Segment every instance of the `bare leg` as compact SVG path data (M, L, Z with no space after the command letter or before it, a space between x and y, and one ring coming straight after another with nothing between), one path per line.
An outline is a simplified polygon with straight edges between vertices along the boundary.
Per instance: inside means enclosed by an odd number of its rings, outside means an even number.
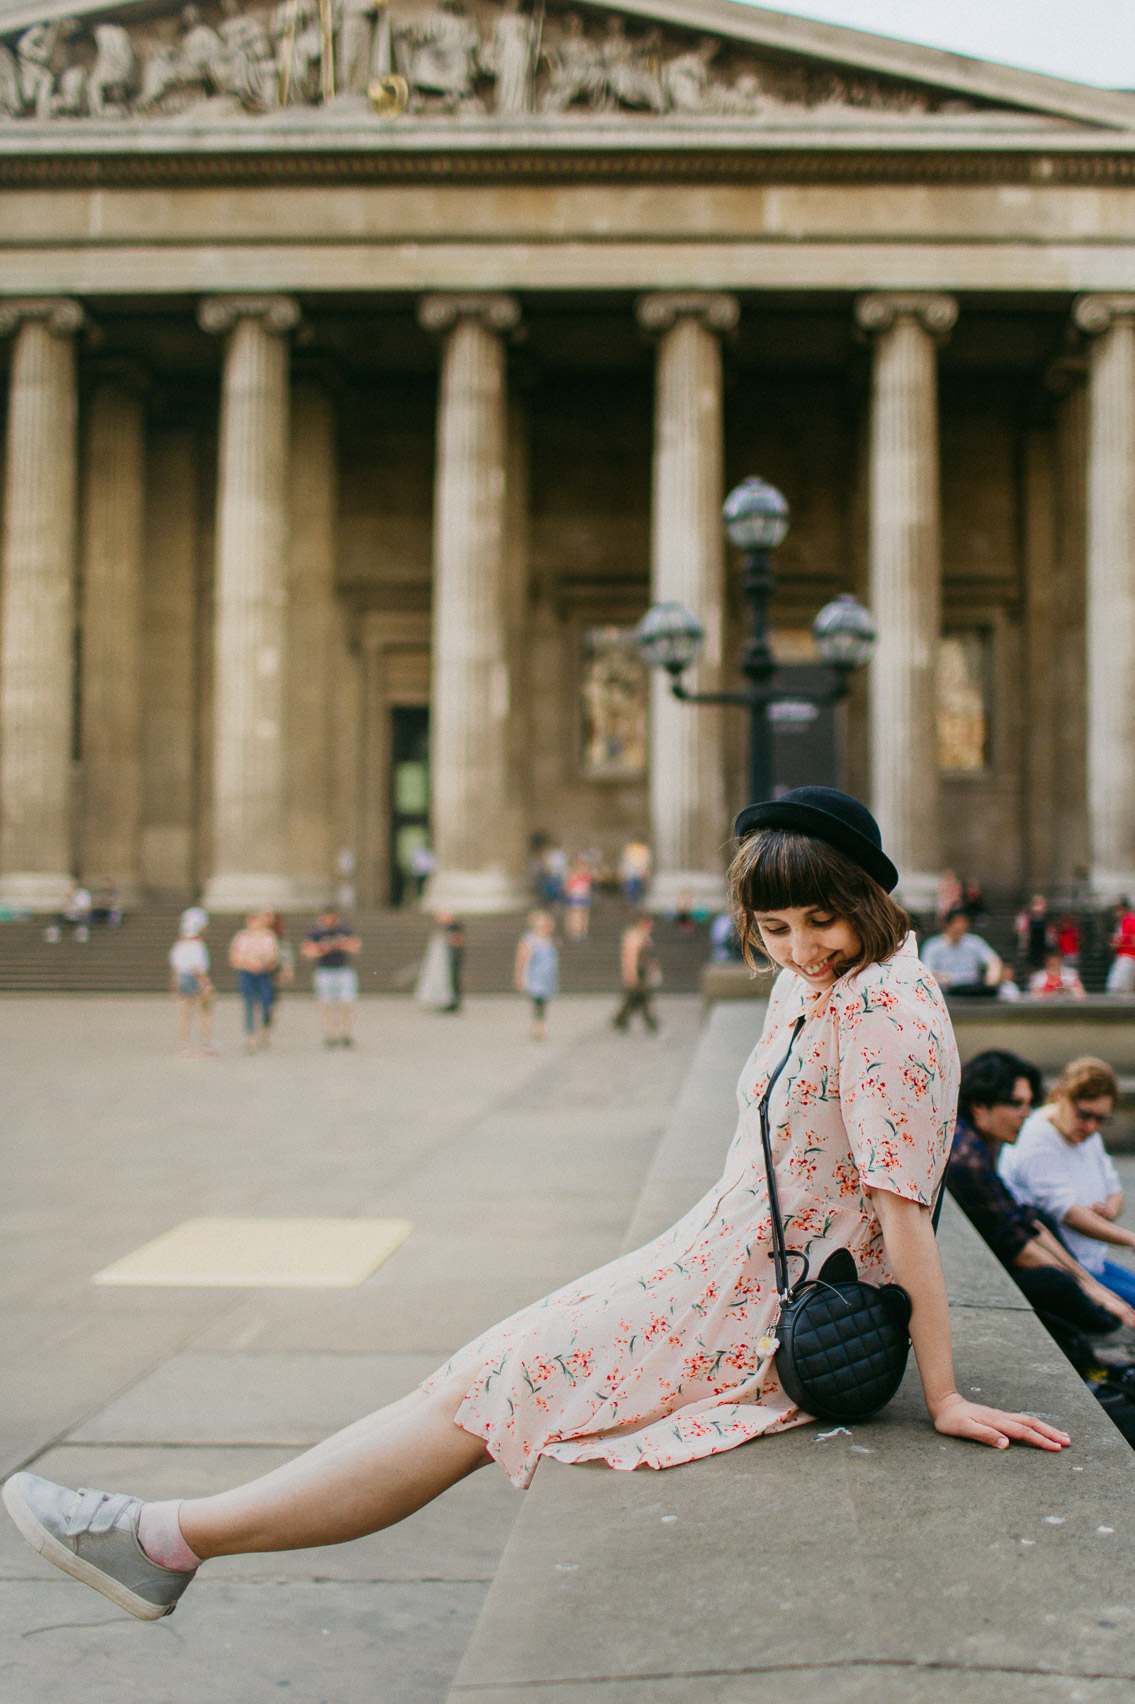
M230 1492L182 1503L178 1519L186 1542L199 1557L292 1549L345 1542L385 1528L409 1516L490 1459L483 1441L460 1429L452 1418L461 1396L428 1396L419 1391L357 1422L281 1468Z
M190 1015L192 1003L191 999L179 994L178 998L177 1021L177 1032L176 1041L179 1049L184 1049L188 1046L190 1035Z

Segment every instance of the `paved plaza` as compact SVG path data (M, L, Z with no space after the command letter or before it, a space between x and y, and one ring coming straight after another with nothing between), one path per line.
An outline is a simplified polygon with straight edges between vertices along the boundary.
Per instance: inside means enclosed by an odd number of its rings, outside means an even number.
M611 1033L611 999L573 996L554 1004L549 1044L532 1044L522 1001L476 998L459 1018L433 1016L396 997L362 1003L354 1053L322 1051L310 1001L286 1000L271 1054L242 1055L235 1002L218 1005L219 1059L175 1059L169 1002L140 998L5 1000L0 1007L0 1068L6 1088L0 1252L0 1474L29 1463L51 1478L156 1496L201 1494L252 1476L413 1385L456 1347L493 1321L617 1253L647 1168L692 1054L701 1015L696 998L662 998L662 1035ZM441 1704L522 1499L499 1471L485 1470L391 1533L337 1549L212 1562L172 1619L143 1626L39 1562L6 1520L0 1526L0 1698L20 1704L258 1704L288 1696L307 1704ZM91 1275L175 1225L193 1217L409 1219L415 1230L371 1279L357 1288L319 1291L96 1287Z

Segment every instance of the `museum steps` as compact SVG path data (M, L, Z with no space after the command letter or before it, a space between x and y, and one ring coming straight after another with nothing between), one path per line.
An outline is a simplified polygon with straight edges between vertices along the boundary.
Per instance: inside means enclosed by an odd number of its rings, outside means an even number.
M92 924L87 942L76 941L68 928L57 943L45 939L45 920L0 923L0 994L121 994L162 993L168 990L168 951L178 931L178 910L147 907L127 916L118 928ZM365 912L352 920L363 944L358 961L361 994L411 994L432 925L431 918L412 909ZM564 993L615 993L619 985L619 939L627 914L619 901L602 897L593 908L589 937L583 943L567 942L561 948L561 980ZM468 918L465 988L471 994L512 992L515 946L524 926L523 914ZM666 992L696 992L708 952L705 924L685 929L661 920L655 930ZM235 918L213 919L206 934L216 985L221 993L235 990L235 975L227 966L227 945L239 922ZM288 917L288 937L297 954L297 991L310 990L310 973L297 948L315 918L296 915Z

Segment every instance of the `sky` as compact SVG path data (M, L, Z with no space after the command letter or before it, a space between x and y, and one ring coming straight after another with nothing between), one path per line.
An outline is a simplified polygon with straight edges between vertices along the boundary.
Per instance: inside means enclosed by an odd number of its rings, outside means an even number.
M1135 88L1135 0L778 0L762 0L768 8L958 52L1072 80L1115 88Z

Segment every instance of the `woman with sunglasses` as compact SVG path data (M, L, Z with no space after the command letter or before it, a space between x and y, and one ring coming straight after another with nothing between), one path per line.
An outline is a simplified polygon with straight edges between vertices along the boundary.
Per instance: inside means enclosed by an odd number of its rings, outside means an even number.
M1108 1247L1135 1250L1135 1234L1116 1223L1124 1204L1118 1174L1104 1146L1101 1131L1110 1121L1119 1092L1115 1074L1103 1060L1084 1056L1067 1064L1055 1085L1051 1101L1028 1117L1015 1144L1004 1146L998 1168L1013 1195L1023 1204L1043 1209L1060 1224L1062 1237L1070 1252L1097 1281L1129 1303L1135 1304L1135 1271L1107 1258Z

